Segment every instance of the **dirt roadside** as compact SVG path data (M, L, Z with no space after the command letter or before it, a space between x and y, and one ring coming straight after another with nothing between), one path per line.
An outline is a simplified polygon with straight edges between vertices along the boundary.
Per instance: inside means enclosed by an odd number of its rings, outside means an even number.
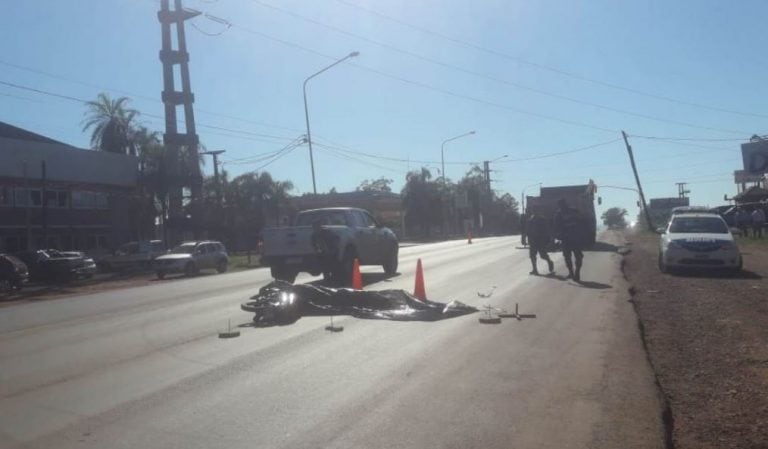
M667 424L672 430L671 444L678 449L740 448L749 449L768 448L768 286L762 278L768 275L768 244L740 241L744 255L745 274L736 277L720 276L706 273L666 275L659 272L656 265L658 236L647 234L627 234L632 250L624 259L624 271L630 285L649 357L671 411Z

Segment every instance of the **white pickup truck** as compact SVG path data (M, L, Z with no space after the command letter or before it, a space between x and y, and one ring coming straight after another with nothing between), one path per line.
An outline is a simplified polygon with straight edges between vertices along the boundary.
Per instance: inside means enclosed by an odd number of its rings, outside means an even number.
M382 265L386 274L395 274L397 270L399 245L396 235L390 229L383 227L365 210L353 208L325 208L303 211L298 214L293 227L280 227L263 229L262 236L261 263L271 268L273 278L293 283L299 272L308 272L313 275L323 274L326 280L342 286L350 284L354 259L358 259L361 265Z

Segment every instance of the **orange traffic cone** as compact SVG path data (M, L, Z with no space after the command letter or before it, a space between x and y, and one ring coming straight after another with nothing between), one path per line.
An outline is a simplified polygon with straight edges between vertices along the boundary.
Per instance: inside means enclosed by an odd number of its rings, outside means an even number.
M472 232L470 229L468 232L468 244L472 244L473 243L472 240Z
M421 300L427 300L427 296L426 296L424 279L423 272L422 263L421 259L418 259L417 263L415 283L414 292L413 296Z
M359 260L356 258L353 263L352 282L352 288L356 290L363 290L362 276L361 276Z

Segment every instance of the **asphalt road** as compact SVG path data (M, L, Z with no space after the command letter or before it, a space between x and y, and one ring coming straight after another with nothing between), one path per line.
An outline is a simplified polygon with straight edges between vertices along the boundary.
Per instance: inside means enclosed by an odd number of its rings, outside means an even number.
M517 238L485 238L468 245L463 240L401 248L400 275L385 280L379 267L364 267L366 289L402 288L412 290L417 257L423 260L428 296L437 301L456 299L475 306L490 305L537 316L523 320L505 319L498 325L480 325L478 313L436 322L398 322L336 317L344 332L326 333L327 317L305 317L291 325L266 328L250 327L251 317L238 306L271 279L264 269L159 283L149 286L19 305L0 309L0 447L59 448L525 448L662 448L663 440L659 401L620 268L620 256L610 251L587 252L583 285L557 278L528 276L529 261ZM228 320L243 333L238 339L218 339L217 332L226 329ZM556 255L557 271L563 275L562 257ZM489 293L496 286L490 298L479 298L477 292ZM310 282L313 278L301 275L296 282Z

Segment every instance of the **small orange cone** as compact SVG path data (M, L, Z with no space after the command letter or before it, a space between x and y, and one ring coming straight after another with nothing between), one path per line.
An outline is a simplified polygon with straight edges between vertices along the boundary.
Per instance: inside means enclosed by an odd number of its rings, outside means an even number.
M359 260L354 258L352 277L352 288L356 290L363 290L362 276L361 276Z
M473 243L472 240L472 232L470 229L468 232L468 244L472 244Z
M421 300L427 300L427 296L426 296L424 279L423 272L422 263L421 259L418 259L417 263L415 283L414 292L413 296Z

